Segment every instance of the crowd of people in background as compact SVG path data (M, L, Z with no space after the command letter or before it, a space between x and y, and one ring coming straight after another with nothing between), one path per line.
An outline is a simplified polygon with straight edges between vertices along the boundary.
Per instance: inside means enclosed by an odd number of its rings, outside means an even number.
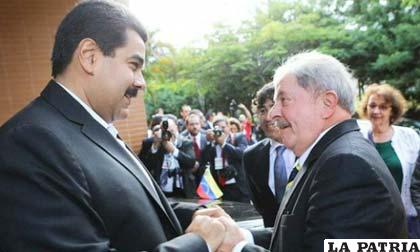
M240 114L239 118L229 117L222 112L215 113L210 111L205 114L200 109L193 109L188 105L183 105L180 109L179 118L172 114L165 114L161 109L152 116L147 138L143 142L138 157L142 160L167 196L190 198L199 197L194 192L199 184L206 168L210 169L212 175L223 193L223 199L250 203L250 195L242 162L244 150L258 140L252 126L252 114L242 103L237 106L245 114Z

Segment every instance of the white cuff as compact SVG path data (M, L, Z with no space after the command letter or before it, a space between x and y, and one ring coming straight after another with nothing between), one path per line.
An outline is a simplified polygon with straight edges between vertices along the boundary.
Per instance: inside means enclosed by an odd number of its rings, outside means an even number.
M158 151L158 148L154 148L156 147L152 144L151 149L151 153L154 154Z
M179 151L175 146L173 153L172 153L176 159L177 157L178 159Z
M244 248L247 243L248 245L248 242L246 241L242 241L237 244L235 246L232 250L232 252L241 252L243 248Z
M207 248L208 248L208 252L212 252L210 245L206 242Z
M255 243L254 240L252 233L248 230L243 228L241 228L242 232L244 235L247 242L253 244Z

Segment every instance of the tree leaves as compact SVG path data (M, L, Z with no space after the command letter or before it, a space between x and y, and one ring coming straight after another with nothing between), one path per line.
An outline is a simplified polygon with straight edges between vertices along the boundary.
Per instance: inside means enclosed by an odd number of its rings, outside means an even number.
M171 46L151 39L151 58L145 75L149 80L149 90L150 98L146 96L148 114L158 107L163 107L166 112L177 114L181 105L187 103L202 110L212 109L227 111L231 98L249 106L256 91L264 84L270 81L275 70L288 56L302 51L315 49L333 55L348 65L354 72L359 81L360 86L374 82L386 82L400 89L416 105L420 99L420 0L394 0L380 1L360 0L356 1L342 0L327 1L321 0L306 2L269 0L267 10L258 10L254 19L247 22L237 29L219 24L213 32L207 35L208 48L185 48L176 50Z

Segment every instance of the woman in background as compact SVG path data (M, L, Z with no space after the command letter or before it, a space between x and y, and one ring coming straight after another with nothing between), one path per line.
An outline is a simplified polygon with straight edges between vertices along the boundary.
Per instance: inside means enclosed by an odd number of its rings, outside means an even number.
M399 120L406 110L406 101L400 91L387 84L372 84L367 88L360 104L360 115L370 121L370 125L362 129L362 133L372 142L385 162L395 181L401 193L402 201L404 205L407 217L408 224L409 238L420 238L420 223L417 217L418 214L412 203L410 192L410 185L414 167L420 147L420 137L412 128L397 126L393 124Z

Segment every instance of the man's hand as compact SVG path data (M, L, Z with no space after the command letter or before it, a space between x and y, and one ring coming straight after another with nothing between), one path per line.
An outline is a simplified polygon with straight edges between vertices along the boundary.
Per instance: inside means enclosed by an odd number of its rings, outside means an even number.
M199 162L197 161L195 161L195 163L192 169L191 168L192 173L196 173L199 169L200 165L199 167Z
M208 216L214 218L225 216L230 218L230 217L222 208L218 206L213 206L215 207L200 209L194 212L193 218L195 218L197 216Z
M226 234L224 239L221 245L218 247L217 252L228 252L232 251L235 246L240 242L246 240L245 236L243 232L230 216L222 216L216 219L221 222L225 226L226 230Z
M238 106L238 108L243 109L245 108L246 110L246 106L244 104L240 103Z
M189 226L186 230L187 233L195 233L201 236L206 242L210 247L211 251L214 252L221 244L224 239L226 230L225 225L217 219L204 215L196 215L193 220Z
M212 129L208 129L206 132L206 138L208 142L210 142L214 141L214 133Z
M175 148L174 143L173 145L172 141L162 141L162 144L167 153L171 153L174 152Z
M227 252L232 250L235 245L241 241L245 240L245 236L243 232L230 216L221 208L217 206L198 210L194 213L194 218L201 216L207 216L215 219L219 221L224 225L226 229L226 233L225 237L223 241L216 251L221 252Z

